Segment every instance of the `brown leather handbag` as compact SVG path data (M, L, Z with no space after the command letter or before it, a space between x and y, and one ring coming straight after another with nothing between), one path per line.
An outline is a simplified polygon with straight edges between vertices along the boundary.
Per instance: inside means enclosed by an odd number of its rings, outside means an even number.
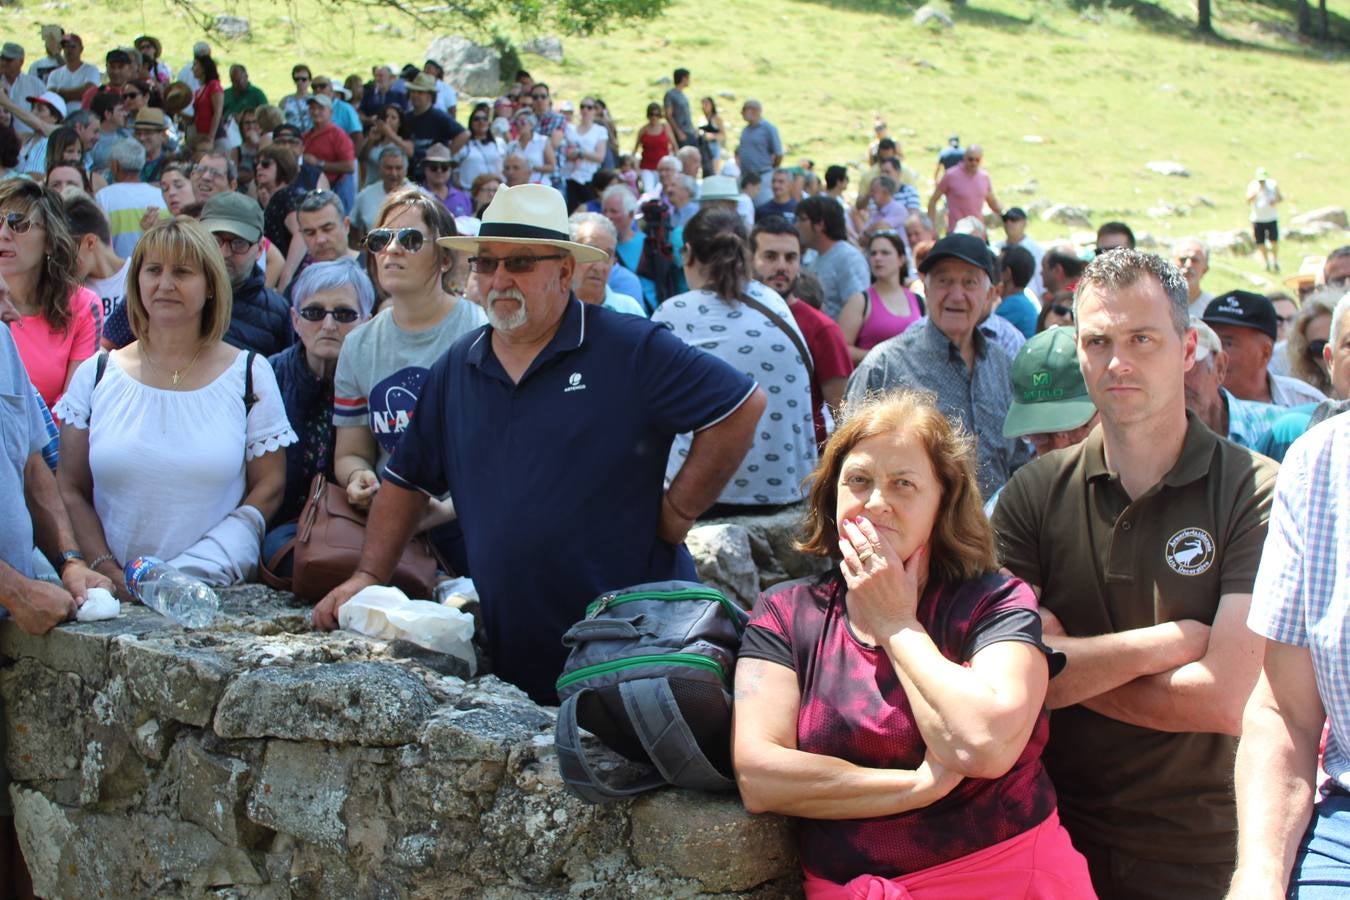
M358 565L366 530L366 514L350 506L344 488L329 482L321 472L314 478L304 507L299 517L297 534L261 566L263 582L274 588L291 591L300 599L316 603L354 573ZM425 535L417 535L406 546L389 583L415 599L430 599L433 593L438 565L447 570ZM293 554L293 574L288 579L275 574L286 553Z

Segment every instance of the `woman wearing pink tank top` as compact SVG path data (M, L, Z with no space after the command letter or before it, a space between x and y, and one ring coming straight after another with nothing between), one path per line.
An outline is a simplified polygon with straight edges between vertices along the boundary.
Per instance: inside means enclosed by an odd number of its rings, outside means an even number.
M868 289L849 298L840 313L839 324L854 364L860 362L874 345L899 334L924 315L922 300L904 286L902 280L907 269L904 242L897 233L888 231L875 233L867 244L868 258L874 282Z

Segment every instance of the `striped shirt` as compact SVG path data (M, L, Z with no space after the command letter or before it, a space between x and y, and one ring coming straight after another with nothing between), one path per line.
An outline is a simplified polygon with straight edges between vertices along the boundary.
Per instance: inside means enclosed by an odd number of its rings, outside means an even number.
M1350 520L1343 514L1350 506L1350 416L1341 416L1319 425L1291 446L1279 475L1269 529L1254 587L1248 627L1271 640L1308 649L1312 659L1318 691L1331 723L1324 758L1324 768L1341 786L1350 789L1350 646L1345 637L1350 634Z

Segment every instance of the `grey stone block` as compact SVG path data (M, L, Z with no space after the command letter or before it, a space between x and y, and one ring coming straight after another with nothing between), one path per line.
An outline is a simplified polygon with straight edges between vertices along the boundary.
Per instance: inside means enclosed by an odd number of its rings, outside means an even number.
M223 694L214 722L215 733L228 738L274 737L292 740L314 740L382 746L398 745L413 741L435 704L423 679L396 665L372 662L262 668L237 677Z

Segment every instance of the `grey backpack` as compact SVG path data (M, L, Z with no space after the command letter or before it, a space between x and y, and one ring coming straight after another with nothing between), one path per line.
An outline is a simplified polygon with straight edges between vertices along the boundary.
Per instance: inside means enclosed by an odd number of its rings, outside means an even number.
M673 581L645 584L601 596L587 607L586 616L562 637L571 652L556 685L561 702L555 737L561 772L569 790L592 803L621 799L668 784L704 790L731 790L735 786L731 776L730 734L734 664L748 613L714 589L693 582ZM629 759L649 766L646 775L623 785L602 779L580 744L579 727L590 731L605 745Z

